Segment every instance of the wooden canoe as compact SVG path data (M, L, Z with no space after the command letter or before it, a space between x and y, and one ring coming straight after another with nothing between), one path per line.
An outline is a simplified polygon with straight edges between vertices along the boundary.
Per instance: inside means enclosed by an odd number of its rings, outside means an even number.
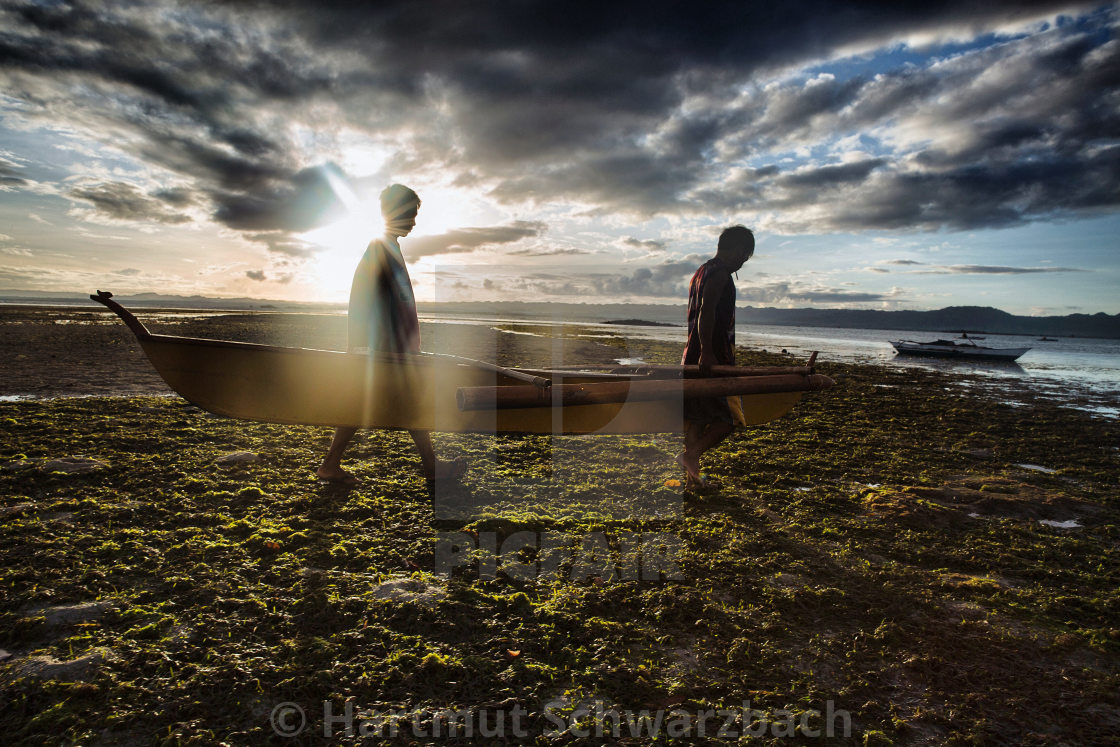
M699 372L684 366L617 367L607 371L507 369L476 361L441 355L360 354L152 334L133 314L101 291L89 297L113 310L132 331L153 366L172 390L202 409L222 416L270 423L412 429L449 432L560 434L620 434L677 432L683 429L682 404L687 397L741 395L748 424L761 424L782 416L800 399L802 392L831 388L833 381L808 367L762 368L717 367L711 378L697 378Z

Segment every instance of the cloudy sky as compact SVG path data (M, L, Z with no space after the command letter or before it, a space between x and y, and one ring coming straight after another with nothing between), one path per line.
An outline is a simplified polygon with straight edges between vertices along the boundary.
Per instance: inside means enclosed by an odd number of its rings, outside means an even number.
M960 304L992 305L1016 313L1120 312L1120 5L954 2L847 4L833 0L774 2L387 1L367 2L0 1L0 289L141 291L344 302L355 263L380 226L375 195L393 181L411 185L423 198L417 229L403 244L421 299L683 302L688 274L712 252L720 227L741 222L757 231L758 254L739 274L740 305L931 309Z

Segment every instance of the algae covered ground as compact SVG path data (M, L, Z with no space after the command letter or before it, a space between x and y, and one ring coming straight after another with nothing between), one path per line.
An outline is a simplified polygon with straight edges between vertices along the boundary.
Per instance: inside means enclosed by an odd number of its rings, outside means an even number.
M676 435L563 439L436 435L441 455L467 457L473 466L455 496L429 496L407 434L379 430L360 437L348 458L362 482L351 492L319 485L311 476L331 437L328 429L244 423L213 417L171 397L79 398L0 404L0 558L2 681L0 731L6 744L660 743L805 741L832 744L1110 744L1120 735L1120 428L1115 422L1036 395L1029 386L926 370L822 363L820 370L838 380L835 390L806 397L786 418L737 433L708 457L704 466L718 487L699 495L680 491ZM675 351L657 343L630 343L628 353L671 363ZM751 364L790 363L781 357L744 351ZM470 499L471 515L445 507L454 497Z

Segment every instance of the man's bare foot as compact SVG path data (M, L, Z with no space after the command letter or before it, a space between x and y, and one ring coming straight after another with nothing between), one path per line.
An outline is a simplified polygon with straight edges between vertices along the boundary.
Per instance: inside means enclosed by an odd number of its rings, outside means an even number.
M700 468L698 459L689 454L686 450L676 457L677 462L686 472L686 484L690 487L703 487L707 484L700 472Z
M717 486L712 479L702 475L698 481L694 481L690 479L686 482L685 489L693 493L705 493L716 488Z
M322 481L348 486L356 485L358 481L356 477L352 474L347 472L340 467L331 467L323 465L316 470L317 477Z

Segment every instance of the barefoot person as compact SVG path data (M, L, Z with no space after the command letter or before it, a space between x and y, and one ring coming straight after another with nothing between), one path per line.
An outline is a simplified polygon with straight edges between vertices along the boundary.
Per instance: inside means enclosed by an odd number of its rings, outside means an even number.
M753 255L755 244L753 233L742 225L736 225L723 231L718 240L716 256L708 261L695 272L690 282L688 306L688 333L682 364L699 365L704 376L713 365L734 365L735 286L731 277ZM704 487L705 482L700 473L700 456L727 437L736 425L744 422L739 398L712 397L688 400L684 402L685 434L684 450L676 460L686 470L688 487Z
M370 243L355 272L348 308L348 349L352 352L369 352L416 353L420 351L420 332L412 285L398 241L414 228L421 201L414 191L400 184L393 184L380 194L381 209L386 228L385 236ZM350 485L357 483L356 477L341 468L341 458L357 429L352 427L338 427L324 461L316 473L320 479ZM437 464L429 432L425 431L410 431L421 457L423 473L430 482L437 478L458 476L464 471L461 462Z

